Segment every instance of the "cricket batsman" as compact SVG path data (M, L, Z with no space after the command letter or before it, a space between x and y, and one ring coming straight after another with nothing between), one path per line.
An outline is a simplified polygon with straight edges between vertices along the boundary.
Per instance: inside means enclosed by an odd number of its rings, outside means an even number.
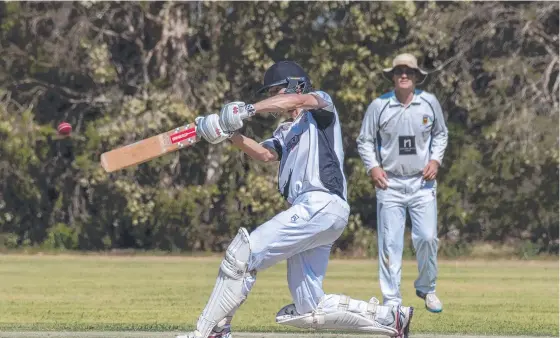
M384 305L398 305L402 303L400 290L402 258L406 213L408 209L412 225L412 239L416 254L419 274L414 284L417 296L424 299L427 310L434 312L442 312L442 303L435 294L437 274L437 257L438 247L437 228L436 177L446 149L448 140L448 131L439 101L433 94L415 89L416 83L424 81L428 73L418 67L416 57L410 54L400 54L393 61L392 68L383 70L386 76L390 76L395 89L373 100L366 111L357 143L359 153L376 188L379 271L380 284Z
M282 307L276 315L276 323L302 328L345 330L399 337L407 337L413 312L413 307L380 305L378 300L373 297L368 301L357 300L341 294L325 294L322 287L332 245L346 227L350 211L347 201L347 183L343 169L344 155L339 116L331 98L326 92L313 90L308 75L296 62L284 61L274 64L265 72L263 86L258 93L267 93L270 97L253 104L236 101L226 104L219 114L212 114L197 120L197 132L212 145L229 140L253 159L266 162L279 161L278 190L291 206L250 233L242 226L230 244L220 265L214 288L204 309L198 319L196 330L176 338L231 338L231 320L236 311L247 298L259 272L287 259L287 277L293 303ZM243 125L243 119L260 113L283 113L291 116L291 121L282 123L269 138L260 143L237 132Z

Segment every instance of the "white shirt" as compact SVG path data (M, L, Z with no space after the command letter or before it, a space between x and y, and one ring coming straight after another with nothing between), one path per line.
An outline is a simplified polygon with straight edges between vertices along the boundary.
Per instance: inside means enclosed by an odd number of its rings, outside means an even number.
M262 142L263 146L275 150L279 157L278 188L280 192L288 202L292 203L301 194L312 191L320 191L329 192L347 200L347 182L343 171L344 155L339 116L330 96L321 90L309 93L318 96L330 104L323 109L311 111L303 111L294 121L281 124L274 132L272 137Z
M367 110L363 119L360 135L357 139L358 151L369 173L374 167L381 166L385 171L402 176L411 176L421 173L430 160L437 160L441 165L448 140L448 131L439 101L433 94L416 89L412 102L407 107L398 101L393 91L387 93L372 101Z

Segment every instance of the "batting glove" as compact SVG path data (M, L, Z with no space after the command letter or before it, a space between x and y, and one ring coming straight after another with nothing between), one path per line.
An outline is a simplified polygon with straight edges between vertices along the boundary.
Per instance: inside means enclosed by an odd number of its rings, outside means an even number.
M223 129L232 132L242 128L243 126L243 120L255 114L255 110L252 104L248 104L247 106L244 102L238 101L227 103L223 108L220 113L220 124L222 125Z
M220 117L216 114L212 114L204 117L198 117L194 120L197 125L197 134L203 138L208 142L212 144L217 144L227 139L231 136L231 133L224 131L220 123Z

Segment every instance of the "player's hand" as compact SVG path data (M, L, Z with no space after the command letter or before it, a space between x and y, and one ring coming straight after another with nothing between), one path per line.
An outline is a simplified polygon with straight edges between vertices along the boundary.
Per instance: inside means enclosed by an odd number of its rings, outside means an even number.
M213 114L202 117L198 117L195 121L197 125L197 134L203 138L208 142L212 144L217 144L229 138L231 134L223 130L222 126L220 124L220 117L216 114Z
M423 176L424 180L429 181L433 180L436 178L438 171L440 165L438 161L434 160L430 160L428 164L426 166L423 171Z
M246 110L246 106L244 102L238 101L227 103L223 108L220 113L220 123L223 129L227 131L232 132L242 128L243 126L243 119L248 117Z
M376 167L371 170L370 174L373 181L376 187L385 190L388 188L388 177L385 171L380 167Z

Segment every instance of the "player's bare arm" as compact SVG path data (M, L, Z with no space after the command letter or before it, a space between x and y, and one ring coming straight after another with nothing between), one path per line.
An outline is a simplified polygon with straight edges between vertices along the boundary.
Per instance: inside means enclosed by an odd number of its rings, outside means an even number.
M278 154L274 151L267 148L263 146L254 140L239 133L235 133L230 139L233 144L253 159L265 162L278 161Z
M330 104L316 95L308 94L284 94L274 96L261 101L254 104L255 113L278 113L290 111L297 109L312 110L318 110L326 107Z

